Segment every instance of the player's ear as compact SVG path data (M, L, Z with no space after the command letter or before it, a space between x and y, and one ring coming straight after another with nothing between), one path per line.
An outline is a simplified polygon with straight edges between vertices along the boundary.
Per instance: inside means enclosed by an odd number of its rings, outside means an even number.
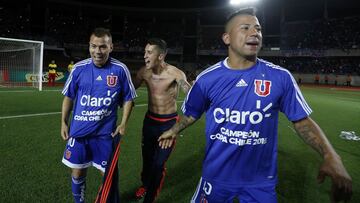
M160 59L158 60L164 60L165 59L165 55L167 54L161 53L160 53L158 58Z
M110 52L112 52L113 48L113 43L111 43L110 46Z
M229 45L230 43L230 38L229 33L225 33L227 32L223 33L222 37L223 43L224 41L225 45Z

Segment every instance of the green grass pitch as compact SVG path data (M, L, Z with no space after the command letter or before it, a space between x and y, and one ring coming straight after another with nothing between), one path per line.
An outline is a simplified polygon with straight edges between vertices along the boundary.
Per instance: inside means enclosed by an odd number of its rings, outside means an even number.
M0 202L8 203L17 202L52 202L67 203L72 202L70 183L70 169L61 163L61 159L65 144L60 135L60 116L62 96L59 88L47 88L41 92L24 88L8 89L0 88L0 97ZM329 88L302 87L303 93L313 111L312 118L320 125L339 154L353 179L353 203L360 202L360 141L350 141L339 138L340 130L355 131L360 137L360 91L336 90ZM305 144L294 132L291 123L281 114L279 121L278 165L279 181L277 189L279 203L318 203L329 202L330 180L321 185L317 185L316 178L321 159L317 153ZM202 162L204 151L204 119L202 119L181 133L183 137L179 137L175 149L166 165L167 173L164 185L157 202L162 203L178 203L189 202L200 178ZM122 202L135 202L131 199L136 188L140 185L141 159L141 153L140 146L142 121L147 108L146 103L147 97L145 88L137 91L139 96L136 100L137 105L134 109L130 119L127 134L122 140L119 164L120 168L120 193ZM93 202L101 180L99 172L93 167L88 172L86 198L88 202ZM185 96L180 95L179 102Z

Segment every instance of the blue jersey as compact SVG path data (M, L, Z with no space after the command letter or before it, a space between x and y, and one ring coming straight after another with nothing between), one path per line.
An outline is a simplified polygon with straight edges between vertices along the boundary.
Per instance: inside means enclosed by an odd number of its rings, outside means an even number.
M62 94L70 98L74 101L74 106L71 124L69 133L71 137L98 136L109 136L116 128L118 106L125 102L133 99L137 96L131 78L129 71L126 65L113 58L109 58L107 62L103 67L99 68L94 65L91 58L75 63L71 73L65 84Z
M285 69L258 58L255 65L245 70L238 70L230 69L226 59L203 71L197 78L195 83L189 92L182 107L184 115L200 118L203 112L206 112L206 149L203 165L203 178L216 183L237 186L263 186L277 184L277 146L278 112L283 112L289 120L296 121L307 117L312 111L304 99L292 75Z

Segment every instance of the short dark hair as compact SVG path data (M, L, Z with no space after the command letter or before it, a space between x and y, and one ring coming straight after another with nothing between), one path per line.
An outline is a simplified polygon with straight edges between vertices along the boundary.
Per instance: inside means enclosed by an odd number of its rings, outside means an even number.
M165 40L158 38L151 38L147 40L147 44L154 45L156 45L160 51L160 53L162 53L166 54L167 52L167 42L166 44Z
M105 28L99 27L97 28L95 28L92 33L91 36L93 35L97 37L101 37L108 36L112 41L112 36L110 30Z
M226 29L230 21L235 17L241 15L247 15L256 16L256 11L257 11L255 7L247 7L236 11L228 16L225 23L225 32L226 30Z

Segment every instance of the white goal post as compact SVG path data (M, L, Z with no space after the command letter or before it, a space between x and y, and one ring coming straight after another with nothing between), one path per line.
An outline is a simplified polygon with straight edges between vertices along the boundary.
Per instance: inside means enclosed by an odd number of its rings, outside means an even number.
M0 37L0 87L33 87L37 88L41 91L42 90L43 72L43 56L44 42L40 41L26 40L22 39L4 38Z

